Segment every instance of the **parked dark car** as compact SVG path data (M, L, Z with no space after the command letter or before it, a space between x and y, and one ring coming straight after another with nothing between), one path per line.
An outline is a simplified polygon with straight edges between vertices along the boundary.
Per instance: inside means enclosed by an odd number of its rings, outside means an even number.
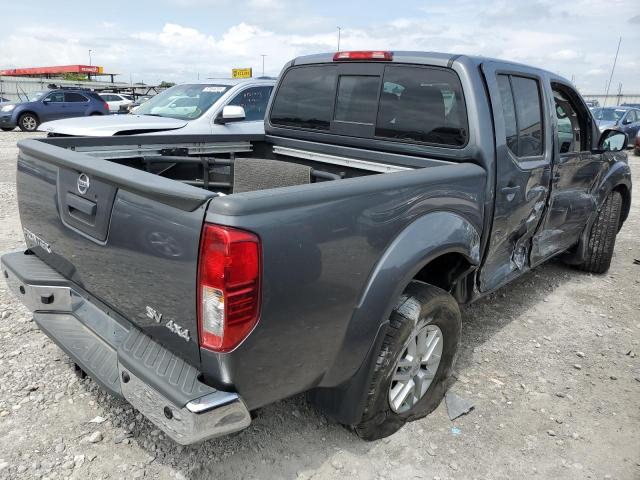
M11 290L33 311L36 324L105 389L125 399L178 443L187 444L247 428L252 421L251 411L304 391L327 416L352 427L365 440L379 439L432 412L444 398L463 331L460 306L485 296L556 255L583 271L601 274L610 268L617 233L629 215L632 179L625 152L627 136L618 130L601 131L572 83L552 72L484 57L417 52L356 51L302 56L287 63L266 108L265 135L177 135L45 138L20 140L16 176L20 217L28 250L3 254L0 266ZM244 115L226 117L226 121L241 121Z
M640 155L640 129L636 135L634 145L634 151L635 155Z
M627 135L630 146L634 140L636 135L640 129L640 109L623 106L617 106L613 107L605 107L592 109L592 113L601 131L608 129L615 129L623 132Z
M0 129L4 131L12 131L17 125L21 130L30 132L36 131L40 123L58 119L94 115L104 115L109 113L108 105L97 93L84 89L71 89L63 88L36 92L28 94L28 99L24 102L11 102L0 106Z

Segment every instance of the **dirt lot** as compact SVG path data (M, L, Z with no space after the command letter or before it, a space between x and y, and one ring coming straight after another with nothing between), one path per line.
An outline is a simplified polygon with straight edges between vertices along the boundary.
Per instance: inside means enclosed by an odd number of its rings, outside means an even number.
M631 215L618 237L615 256L609 274L598 276L578 272L555 261L544 265L509 286L465 309L462 348L452 389L475 404L475 410L451 423L443 404L428 418L412 423L388 439L367 444L312 409L302 395L260 410L250 428L238 434L188 448L178 447L123 402L102 393L91 379L77 380L68 358L36 328L29 313L0 285L0 478L170 478L263 479L269 478L434 479L589 478L640 479L640 266L633 263L640 258L640 193L636 187ZM15 196L15 142L26 134L0 132L0 253L23 246ZM640 185L640 157L630 157L636 185Z

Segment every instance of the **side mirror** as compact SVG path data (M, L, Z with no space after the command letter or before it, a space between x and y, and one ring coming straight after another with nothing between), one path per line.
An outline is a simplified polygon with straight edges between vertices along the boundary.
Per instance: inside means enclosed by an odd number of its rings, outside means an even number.
M598 151L602 152L613 151L622 151L627 147L628 141L627 135L623 132L616 130L611 129L607 129L602 132L598 145Z
M241 106L232 105L224 106L222 111L215 120L215 124L224 124L232 122L236 122L244 120L246 116L244 108Z

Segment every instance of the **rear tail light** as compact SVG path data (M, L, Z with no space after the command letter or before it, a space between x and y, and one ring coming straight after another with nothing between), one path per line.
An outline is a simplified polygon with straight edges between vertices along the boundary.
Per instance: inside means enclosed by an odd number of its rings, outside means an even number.
M106 110L109 110L109 106L107 102L103 102L103 105Z
M260 308L261 245L258 237L252 233L232 228L209 224L204 225L201 241L198 274L198 321L200 347L219 352L225 352L234 349L251 331L257 322Z
M393 53L389 51L344 51L342 52L336 52L333 57L333 61L365 60L389 61L393 60Z

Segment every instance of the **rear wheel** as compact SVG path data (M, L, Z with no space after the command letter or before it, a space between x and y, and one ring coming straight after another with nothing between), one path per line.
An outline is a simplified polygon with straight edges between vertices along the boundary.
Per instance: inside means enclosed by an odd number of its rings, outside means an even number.
M377 360L373 378L367 394L366 405L361 421L354 428L360 437L366 440L376 440L392 434L402 427L405 423L428 415L439 405L446 391L447 384L458 350L461 328L461 316L457 302L445 291L433 286L419 282L412 282L402 295L390 318L390 325Z
M619 192L613 191L607 197L604 203L598 212L596 219L592 226L589 234L587 248L584 262L576 266L583 270L594 273L604 273L609 269L613 254L616 237L620 224L620 219L622 203L622 198Z
M30 132L36 131L39 124L39 120L38 120L37 116L31 113L25 113L20 116L18 120L18 124L19 128L23 131Z
M2 127L1 130L6 132L13 131L15 127Z

